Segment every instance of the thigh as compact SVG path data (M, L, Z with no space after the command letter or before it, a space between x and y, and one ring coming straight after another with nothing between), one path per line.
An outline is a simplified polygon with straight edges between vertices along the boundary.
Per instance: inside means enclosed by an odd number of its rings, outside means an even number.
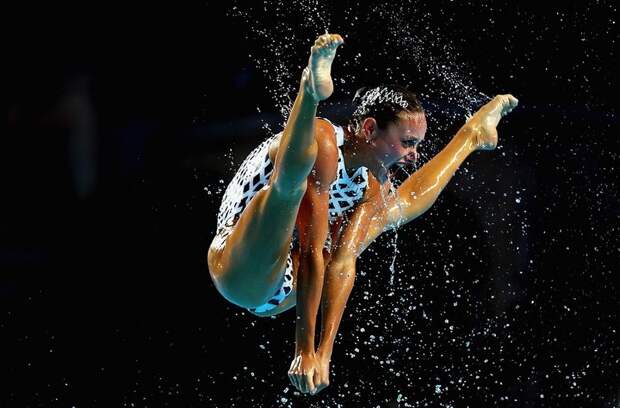
M251 313L257 316L262 317L268 317L277 315L292 308L296 306L296 296L297 276L299 265L299 248L295 248L291 250L291 254L293 266L292 274L293 276L293 286L291 291L283 301L278 305L274 308L268 311L263 312L259 312L248 310Z
M232 302L244 307L255 307L266 302L278 288L281 283L289 253L291 240L301 197L297 197L293 194L281 195L268 185L252 198L235 224L224 239L216 236L209 250L209 269L216 286L222 295Z

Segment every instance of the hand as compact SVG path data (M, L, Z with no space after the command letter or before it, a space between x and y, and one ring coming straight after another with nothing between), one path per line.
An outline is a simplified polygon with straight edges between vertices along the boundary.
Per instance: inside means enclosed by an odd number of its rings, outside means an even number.
M326 388L330 384L329 380L330 366L330 356L322 355L320 351L317 351L316 356L319 362L320 371L319 372L319 377L318 381L315 381L315 387L317 388L316 393L317 393Z
M299 353L294 358L292 362L288 374L291 382L301 393L309 393L313 395L320 391L329 385L329 360L325 361L325 359L321 358L314 353Z

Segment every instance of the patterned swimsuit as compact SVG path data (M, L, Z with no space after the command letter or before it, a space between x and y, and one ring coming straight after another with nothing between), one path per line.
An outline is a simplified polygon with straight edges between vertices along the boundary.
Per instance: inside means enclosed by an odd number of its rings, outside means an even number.
M217 218L217 232L213 244L217 247L223 247L232 231L240 215L257 192L266 186L273 171L273 164L269 157L269 147L273 141L280 138L283 133L278 133L264 141L248 155L228 186L224 194ZM329 219L330 223L345 212L353 207L363 196L368 184L368 169L364 167L358 168L350 177L347 173L341 148L344 142L344 130L328 121L334 128L337 140L338 150L338 170L337 179L330 185L329 206ZM290 250L282 279L282 283L274 295L263 305L248 310L254 312L266 312L278 306L291 293L293 286L293 266ZM297 244L294 238L291 243L291 249ZM330 244L326 242L328 250Z

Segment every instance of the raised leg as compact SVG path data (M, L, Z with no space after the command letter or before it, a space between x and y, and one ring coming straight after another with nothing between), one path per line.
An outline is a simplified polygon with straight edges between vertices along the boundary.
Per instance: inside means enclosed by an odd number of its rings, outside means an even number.
M311 50L308 66L303 72L299 90L283 132L275 159L274 168L268 187L257 193L244 210L223 247L211 245L208 256L209 271L216 287L225 298L241 307L252 308L265 303L275 292L284 272L291 238L300 204L306 189L306 180L315 162L317 147L314 135L314 122L318 103L331 95L333 88L330 72L337 47L343 42L339 35L323 35L317 39Z
M457 133L444 149L402 183L394 195L389 196L385 201L376 202L379 208L378 213L372 220L367 234L359 249L359 254L379 235L385 230L403 225L416 218L429 209L460 166L472 151L483 150L491 150L496 147L498 139L497 126L501 118L513 110L518 105L518 100L511 95L498 95L482 107L473 115Z

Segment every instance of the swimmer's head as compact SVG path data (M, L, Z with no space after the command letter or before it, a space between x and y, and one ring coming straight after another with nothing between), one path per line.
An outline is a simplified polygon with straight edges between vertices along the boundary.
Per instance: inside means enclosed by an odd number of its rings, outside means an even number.
M397 85L384 85L371 88L362 88L357 91L353 101L355 110L349 124L349 130L358 138L365 141L369 153L365 164L378 180L382 182L388 179L389 169L395 166L402 166L416 162L419 156L417 149L420 142L424 140L427 128L425 113L415 94L407 89Z
M355 132L359 131L365 118L372 117L377 122L377 126L381 129L385 129L389 123L394 123L399 119L411 114L424 114L423 108L416 95L404 87L397 85L382 85L374 87L363 87L357 90L352 102L354 109L349 125L350 130Z

